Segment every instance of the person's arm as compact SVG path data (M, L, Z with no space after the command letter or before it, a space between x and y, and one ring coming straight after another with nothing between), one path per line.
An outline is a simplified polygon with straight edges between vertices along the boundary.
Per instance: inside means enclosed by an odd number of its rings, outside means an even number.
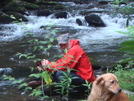
M70 67L68 68L73 69L78 62L78 61L80 57L77 55L78 52L71 51L73 52L68 52L68 53L64 55L64 57L60 59L55 62L48 62L47 66L48 64L48 67L51 67L47 70L50 71L52 71L54 69L63 70L63 71L67 69L64 67Z

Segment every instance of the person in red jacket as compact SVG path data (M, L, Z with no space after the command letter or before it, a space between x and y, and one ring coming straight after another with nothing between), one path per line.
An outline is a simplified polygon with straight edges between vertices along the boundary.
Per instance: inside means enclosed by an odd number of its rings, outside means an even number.
M73 71L69 74L73 77L77 77L76 79L72 79L72 84L75 85L80 85L85 84L85 80L86 80L90 83L94 81L95 79L95 77L93 73L92 65L89 58L83 49L81 48L79 40L75 39L69 39L69 35L67 34L62 34L64 35L60 35L57 39L59 45L62 50L68 49L67 50L65 54L64 54L63 58L56 60L58 61L52 62L48 61L47 59L43 59L43 61L41 61L43 67L46 67L46 66L50 67L49 69L47 68L47 72L48 71L52 72L53 71L55 72L53 76L54 80L54 81L59 82L60 82L59 79L60 76L64 76L62 72L60 71L66 71L67 69L67 68L76 70L74 71ZM38 66L37 68L40 70L42 69Z

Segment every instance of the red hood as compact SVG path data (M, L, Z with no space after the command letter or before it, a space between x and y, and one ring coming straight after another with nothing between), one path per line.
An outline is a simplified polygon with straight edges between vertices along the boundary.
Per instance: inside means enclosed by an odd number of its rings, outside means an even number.
M79 40L75 39L71 39L73 40L70 40L71 48L76 45L80 45Z

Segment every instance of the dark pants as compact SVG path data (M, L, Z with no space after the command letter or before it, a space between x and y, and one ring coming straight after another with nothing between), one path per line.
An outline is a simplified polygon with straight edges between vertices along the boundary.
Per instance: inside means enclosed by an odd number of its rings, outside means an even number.
M77 78L73 79L72 80L71 86L72 85L76 86L75 90L78 90L83 91L87 90L87 87L82 85L85 84L85 80L77 74L72 72L71 71L70 76L71 78L75 77ZM59 71L55 72L52 76L54 81L58 83L60 83L60 76L64 76L63 71Z

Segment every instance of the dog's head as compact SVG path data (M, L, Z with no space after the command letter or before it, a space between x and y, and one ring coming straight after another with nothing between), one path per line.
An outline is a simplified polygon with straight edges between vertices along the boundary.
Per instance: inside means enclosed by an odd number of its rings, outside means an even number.
M96 77L98 78L94 81L96 81L95 84L95 85L100 87L102 90L103 91L108 92L106 91L111 92L115 94L119 93L121 90L120 86L119 86L117 77L113 74L111 73L107 73L105 74L100 75L102 76Z

